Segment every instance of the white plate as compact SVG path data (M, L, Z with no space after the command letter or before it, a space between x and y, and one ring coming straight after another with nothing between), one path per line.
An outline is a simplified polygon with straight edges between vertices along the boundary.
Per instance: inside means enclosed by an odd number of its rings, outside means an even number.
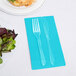
M30 12L38 8L43 4L45 0L35 0L37 1L30 6L28 7L16 7L12 5L7 1L9 0L0 0L0 10L1 10L7 13L15 15L25 15Z

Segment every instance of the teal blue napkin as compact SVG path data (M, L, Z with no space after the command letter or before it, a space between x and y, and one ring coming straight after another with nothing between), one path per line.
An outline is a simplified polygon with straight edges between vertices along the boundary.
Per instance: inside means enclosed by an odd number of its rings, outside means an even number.
M64 66L65 64L65 62L61 46L58 35L55 22L54 17L55 16L44 16L46 17L41 17L27 18L23 19L25 20L25 24L26 28L27 36L29 48L31 61L31 65L33 70L38 69L50 68L55 67ZM41 62L41 58L39 50L38 42L33 32L32 21L34 19L38 19L40 28L41 34L40 36L42 49L45 57L46 62L47 63L43 66ZM49 37L49 42L47 36L47 34ZM50 59L51 56L52 59ZM49 48L50 46L50 50Z

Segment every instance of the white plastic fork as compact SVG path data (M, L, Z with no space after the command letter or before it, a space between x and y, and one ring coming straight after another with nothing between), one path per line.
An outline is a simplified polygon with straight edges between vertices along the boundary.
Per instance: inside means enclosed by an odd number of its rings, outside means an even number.
M46 62L44 54L42 49L40 36L41 34L39 23L39 20L37 19L32 19L32 22L33 32L38 42L38 45L41 58L41 62L43 66L47 63Z

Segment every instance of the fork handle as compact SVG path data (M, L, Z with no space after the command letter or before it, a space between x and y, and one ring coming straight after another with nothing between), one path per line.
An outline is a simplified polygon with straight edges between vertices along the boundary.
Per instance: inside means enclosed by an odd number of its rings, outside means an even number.
M45 56L44 55L41 44L41 40L39 36L38 41L38 45L41 58L41 62L43 66L46 64Z

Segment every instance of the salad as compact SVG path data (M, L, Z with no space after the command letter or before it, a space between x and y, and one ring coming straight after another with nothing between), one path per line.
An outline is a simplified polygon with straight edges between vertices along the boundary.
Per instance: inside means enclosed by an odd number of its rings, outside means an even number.
M8 0L12 5L17 6L29 6L33 4L34 1L35 3L35 0Z
M13 31L5 28L0 28L0 65L3 61L1 57L2 57L2 53L6 53L11 52L11 50L15 49L16 46L15 45L16 42L15 39L18 34L15 34L14 29Z

